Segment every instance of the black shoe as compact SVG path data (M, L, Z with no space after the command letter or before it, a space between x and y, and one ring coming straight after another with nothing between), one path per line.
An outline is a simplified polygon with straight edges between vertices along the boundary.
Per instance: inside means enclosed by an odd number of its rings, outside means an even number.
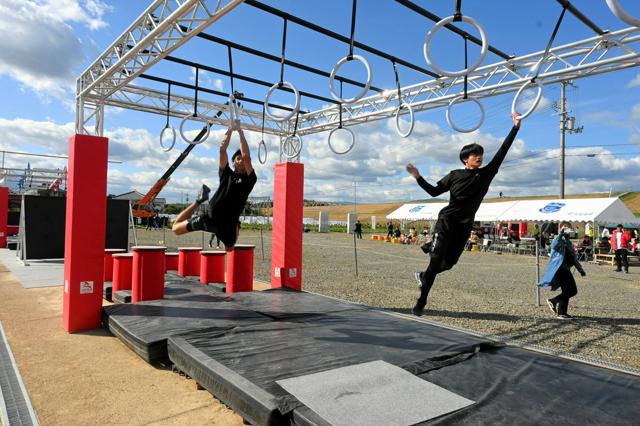
M630 272L627 270L625 270L624 273L627 274Z
M195 201L198 205L209 199L210 188L207 186L203 184L201 188Z
M622 270L620 269L616 269L615 272L622 272Z
M422 303L418 300L412 310L413 315L418 316L422 316L424 311L424 307L426 306L426 303Z
M557 302L552 301L552 299L548 299L546 300L547 304L551 310L554 314L557 314L557 307L556 309Z
M570 320L574 319L574 317L568 314L559 314L555 317L558 319L565 320Z

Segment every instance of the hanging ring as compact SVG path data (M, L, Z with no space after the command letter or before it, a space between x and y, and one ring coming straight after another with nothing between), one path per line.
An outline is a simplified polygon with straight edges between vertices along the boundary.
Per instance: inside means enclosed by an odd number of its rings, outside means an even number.
M473 97L468 97L465 99L463 94L452 99L450 102L446 112L446 117L447 121L451 128L459 132L464 133L469 133L474 131L478 129L483 124L485 117L485 112L483 107L479 100ZM472 101L479 107L480 111L480 119L478 123L474 126L470 128L461 128L457 126L451 117L451 110L453 106L466 100Z
M265 100L265 114L275 121L281 122L288 120L298 113L300 105L300 96L299 92L295 86L291 83L286 81L282 81L284 82L274 84L268 91ZM275 116L270 113L269 108L269 100L271 96L275 90L281 87L281 86L285 86L289 88L294 92L295 102L294 106L291 112L284 116Z
M328 138L328 143L330 150L336 154L341 155L346 154L351 151L355 144L355 136L352 130L348 128L344 127L336 127L330 131ZM349 133L351 137L351 142L347 148L347 149L343 151L339 151L335 149L331 143L331 139L334 133L339 130L343 130Z
M479 31L482 43L480 55L476 62L469 67L459 71L449 71L439 68L433 61L430 54L430 47L434 34L444 26L450 23L454 20L454 15L441 20L427 33L423 47L423 52L427 63L436 73L450 77L457 77L469 74L479 67L483 61L488 51L488 44L486 32L479 22L468 16L462 16L461 20L474 26Z
M640 27L640 19L634 17L626 12L620 5L618 0L605 0L609 8L615 16L624 22L632 26Z
M185 116L181 122L179 129L180 134L183 139L188 143L194 145L200 144L205 141L208 137L210 133L210 127L208 122L206 118L197 116L196 114L190 115ZM198 121L205 124L206 132L202 138L198 141L194 140L189 140L184 133L184 124L189 120Z
M174 128L168 124L163 128L161 132L160 139L160 145L164 152L168 152L171 151L175 144L176 140L176 132ZM171 142L169 146L165 147L164 141L164 137L167 130L171 130Z
M341 58L332 70L330 76L329 85L331 94L338 102L346 104L354 103L366 95L370 88L372 80L372 73L371 68L367 60L363 56L357 55L353 55L350 59L349 56ZM344 99L335 92L334 82L338 69L347 62L353 59L358 60L365 66L367 73L367 80L364 87L354 98Z
M292 135L287 136L283 142L282 147L282 152L286 158L291 159L297 157L300 153L302 145L301 139L299 135L292 134Z
M396 128L398 135L404 138L408 137L412 132L414 128L415 122L415 118L413 109L411 105L404 102L400 102L402 103L396 108L395 117ZM402 108L407 108L409 112L410 125L408 131L402 132L400 128L400 112Z
M258 146L258 160L261 164L265 164L267 160L267 148L266 144L264 140L261 140ZM264 156L261 155L262 152L264 152Z
M229 127L233 128L234 122L237 118L238 120L238 111L237 106L235 102L235 98L233 94L231 94L230 96L229 94L228 109L229 109L228 113L230 122Z
M534 112L538 105L542 97L543 89L542 83L538 80L533 81L529 80L520 87L512 102L512 106L511 110L512 114L516 112L516 107L517 101L525 89L530 85L537 85L537 94L533 104L526 113L520 115L515 117L516 120L522 120L526 118Z

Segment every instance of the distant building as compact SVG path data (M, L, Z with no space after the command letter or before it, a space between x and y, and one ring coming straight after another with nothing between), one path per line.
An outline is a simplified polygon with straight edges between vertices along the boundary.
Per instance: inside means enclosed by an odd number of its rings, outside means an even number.
M126 200L131 201L133 205L145 196L136 190L134 190L129 192L114 196L113 195L113 199ZM166 202L165 198L156 197L153 201L154 208L160 213L164 213Z

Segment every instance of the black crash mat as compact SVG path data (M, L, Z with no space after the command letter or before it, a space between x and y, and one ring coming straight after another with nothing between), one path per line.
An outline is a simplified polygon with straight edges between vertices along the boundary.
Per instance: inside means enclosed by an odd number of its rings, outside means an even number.
M109 302L113 302L112 295L112 282L108 281L103 283L103 298Z
M361 309L237 327L232 331L216 329L202 330L168 338L168 357L178 367L251 422L255 424L282 424L317 425L326 423L278 385L276 381L375 360L382 360L401 367L446 389L477 402L466 409L432 420L428 424L632 424L640 415L640 378L539 353L492 343L468 334L371 310Z
M368 309L366 306L347 302L320 295L283 288L278 288L261 291L232 293L227 295L229 300L238 305L270 317L277 320L287 320L299 318L308 318L329 313Z
M131 297L132 293L131 290L120 290L113 293L112 291L112 301L116 303L123 304L130 303L131 301Z
M177 298L114 305L103 307L103 324L116 336L140 356L149 362L155 361L167 358L166 339L172 335L208 328L219 330L229 330L238 326L272 321L271 319L249 310L245 310L225 301L224 295L216 296L205 294L191 294Z

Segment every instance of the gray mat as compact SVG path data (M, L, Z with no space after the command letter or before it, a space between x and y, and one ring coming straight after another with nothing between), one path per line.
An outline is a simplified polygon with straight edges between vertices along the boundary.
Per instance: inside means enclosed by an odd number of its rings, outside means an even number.
M57 286L62 286L64 279L64 268L63 259L39 260L34 260L28 261L29 266L25 266L18 258L15 251L4 249L0 249L0 262L12 272L24 288L35 288Z
M334 369L323 372L277 381L277 383L327 421L336 426L375 425L403 426L416 424L463 408L470 405L474 402L415 376L403 369L383 361L375 361Z

